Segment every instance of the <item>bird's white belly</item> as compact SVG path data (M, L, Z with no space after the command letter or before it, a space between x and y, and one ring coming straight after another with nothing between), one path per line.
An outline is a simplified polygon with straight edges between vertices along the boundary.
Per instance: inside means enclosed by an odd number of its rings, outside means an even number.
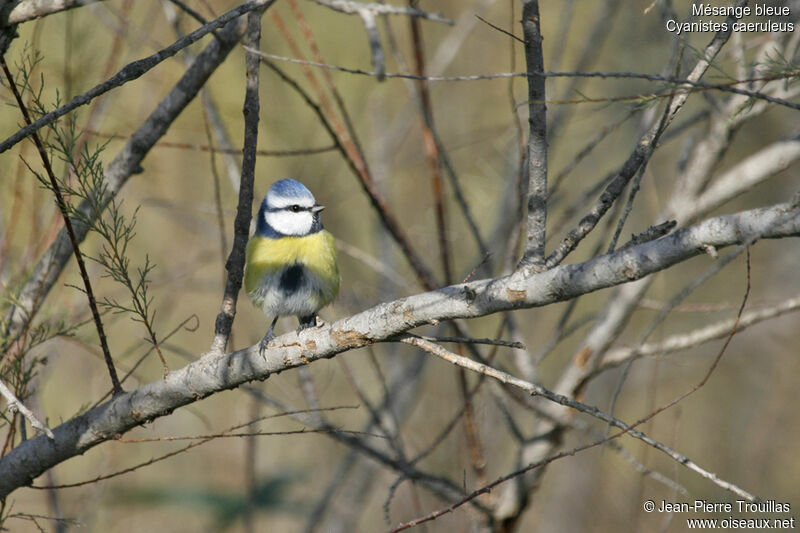
M274 273L262 276L256 289L249 295L254 303L262 308L265 314L269 316L292 316L305 317L315 314L321 306L323 285L317 276L301 265L296 264L283 268Z

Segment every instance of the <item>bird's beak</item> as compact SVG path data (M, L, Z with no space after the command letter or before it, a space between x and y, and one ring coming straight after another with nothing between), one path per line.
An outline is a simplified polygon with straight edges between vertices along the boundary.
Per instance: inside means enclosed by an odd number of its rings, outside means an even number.
M312 213L317 213L325 209L325 206L321 205L316 205L311 208Z

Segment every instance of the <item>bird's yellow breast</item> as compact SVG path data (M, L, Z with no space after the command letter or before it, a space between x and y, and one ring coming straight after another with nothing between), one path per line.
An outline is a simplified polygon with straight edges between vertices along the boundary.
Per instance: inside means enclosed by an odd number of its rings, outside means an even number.
M312 274L316 276L324 287L323 306L331 302L338 292L339 284L339 275L337 263L337 254L334 239L329 232L323 230L306 236L296 237L288 236L275 239L256 235L252 237L248 243L246 251L245 288L248 294L254 293L264 278L276 273L286 267L296 264L302 265Z

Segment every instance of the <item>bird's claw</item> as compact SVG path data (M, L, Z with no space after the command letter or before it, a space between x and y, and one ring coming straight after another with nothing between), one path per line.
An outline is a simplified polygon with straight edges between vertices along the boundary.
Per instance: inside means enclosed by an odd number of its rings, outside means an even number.
M300 318L299 320L298 333L306 329L317 327L321 326L325 322L317 315L312 316Z
M259 343L259 353L262 358L266 360L266 351L268 343L274 338L274 335L268 333Z

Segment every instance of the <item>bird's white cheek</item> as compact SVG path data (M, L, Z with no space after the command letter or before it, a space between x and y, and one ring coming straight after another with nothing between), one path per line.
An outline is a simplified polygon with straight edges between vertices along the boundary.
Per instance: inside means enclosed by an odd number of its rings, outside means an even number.
M296 213L287 211L280 211L276 212L269 212L265 213L266 222L280 234L297 236L306 235L311 229L313 222L313 218L311 213L305 212Z

